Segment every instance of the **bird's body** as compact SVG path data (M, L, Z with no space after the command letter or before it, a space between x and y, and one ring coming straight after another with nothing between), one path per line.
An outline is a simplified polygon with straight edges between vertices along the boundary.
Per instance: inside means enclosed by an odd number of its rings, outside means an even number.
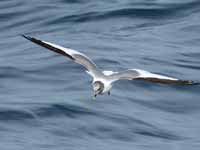
M106 73L104 71L102 77L96 78L94 78L92 83L94 84L96 82L101 82L104 86L103 90L101 94L108 92L112 87L112 81L108 79L110 78L107 77L110 77L108 76L112 74L107 75L109 74Z
M50 50L63 55L69 58L73 61L84 66L86 69L86 71L93 79L92 83L95 97L99 94L103 94L108 92L109 95L110 93L110 89L111 89L114 82L120 80L144 80L152 82L160 83L165 84L178 84L191 85L195 83L193 81L185 80L181 80L174 78L156 74L144 70L136 69L129 69L121 72L105 71L101 71L91 59L85 55L75 50L74 50L67 48L48 42L36 39L36 38L31 37L23 35L21 35L25 38L37 44Z

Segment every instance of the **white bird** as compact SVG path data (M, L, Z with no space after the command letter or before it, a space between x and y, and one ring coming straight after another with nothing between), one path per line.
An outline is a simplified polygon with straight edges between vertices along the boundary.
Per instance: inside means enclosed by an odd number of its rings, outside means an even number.
M107 92L110 96L110 89L111 89L114 82L118 80L144 80L157 83L168 84L178 84L189 85L196 84L195 82L187 80L181 80L174 78L156 74L144 70L136 69L129 69L125 71L120 72L106 71L101 71L92 60L85 55L75 50L74 50L67 48L48 42L31 37L30 36L22 35L25 38L37 44L50 50L63 55L69 58L75 62L82 65L87 69L86 72L90 75L91 75L93 79L92 84L93 85L94 97L95 97L99 94L103 94Z

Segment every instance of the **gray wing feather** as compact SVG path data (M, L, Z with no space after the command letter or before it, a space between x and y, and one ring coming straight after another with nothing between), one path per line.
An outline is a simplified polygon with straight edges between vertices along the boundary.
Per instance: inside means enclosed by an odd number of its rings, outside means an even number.
M93 74L99 74L100 72L96 65L87 57L83 55L78 54L74 54L73 57L75 60L75 62L80 64L84 66L87 70Z
M124 72L115 73L109 76L110 80L114 81L112 82L119 80L142 80L156 83L167 84L176 84L187 85L200 84L198 83L193 81L187 80L181 80L174 78L165 76L152 73L151 73L147 71L136 69L129 69L131 70L122 71Z
M114 73L113 74L109 76L110 80L116 81L119 80L132 80L138 77L139 77L139 73L137 71L133 70L126 70L126 71Z

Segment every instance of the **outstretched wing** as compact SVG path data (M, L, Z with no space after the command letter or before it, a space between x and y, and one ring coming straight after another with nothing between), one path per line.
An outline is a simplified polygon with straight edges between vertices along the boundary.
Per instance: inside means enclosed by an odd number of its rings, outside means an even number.
M143 80L157 83L168 84L183 84L190 85L195 84L197 83L192 81L186 80L181 80L174 78L165 76L152 73L144 70L134 69L130 69L122 72L115 73L109 76L108 76L110 80L114 81L112 82L119 80Z
M63 55L69 58L75 62L84 66L88 71L87 71L92 77L96 76L101 73L93 61L85 55L77 51L67 48L65 48L61 46L48 42L41 40L28 36L23 35L21 35L25 38L37 44L50 50Z

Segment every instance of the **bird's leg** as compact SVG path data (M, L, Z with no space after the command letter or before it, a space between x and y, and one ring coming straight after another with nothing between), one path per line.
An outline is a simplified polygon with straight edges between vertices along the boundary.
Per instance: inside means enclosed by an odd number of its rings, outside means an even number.
M109 96L111 94L109 90L108 93Z
M96 100L97 94L94 94L92 98L94 100Z

